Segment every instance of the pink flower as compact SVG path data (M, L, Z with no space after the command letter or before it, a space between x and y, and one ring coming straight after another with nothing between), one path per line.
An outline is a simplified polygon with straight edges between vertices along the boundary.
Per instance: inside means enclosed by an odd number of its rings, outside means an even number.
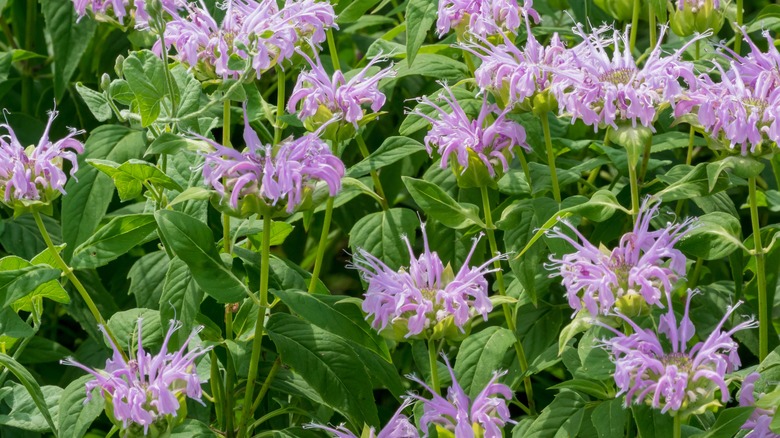
M775 414L776 408L768 409L756 408L750 418L744 424L741 429L750 431L743 438L780 438L780 434L772 432L770 425ZM755 406L755 395L754 393L755 383L760 377L760 373L754 372L744 378L739 394L739 405L744 407Z
M0 125L8 134L0 136L0 190L6 203L17 201L50 201L53 197L52 191L57 191L65 195L64 187L68 178L62 169L63 161L67 159L71 164L71 177L78 170L77 153L83 153L84 145L73 137L84 132L71 129L70 133L64 138L52 143L48 136L53 121L57 116L57 111L50 111L48 121L43 134L37 146L26 148L22 146L10 125L6 123Z
M614 332L617 336L603 341L603 346L612 354L616 367L614 378L619 391L617 395L626 394L625 405L646 403L656 409L661 409L661 413L684 411L685 415L699 412L714 403L716 390L721 392L721 402L725 403L730 399L725 375L741 367L741 363L737 352L738 344L731 338L736 331L758 327L753 319L746 320L727 331L722 330L725 322L742 302L728 307L724 316L709 336L689 349L687 345L696 332L689 317L690 301L697 292L689 290L682 321L678 324L673 308L670 295L668 295L668 312L660 318L658 333L663 333L671 345L671 352L664 348L657 334L649 329L644 329L622 314L616 315L632 327L634 334L626 335L601 323L595 322Z
M563 239L574 247L575 252L557 258L550 256L551 263L544 268L556 270L550 277L561 276L570 306L577 312L584 307L593 316L612 313L616 302L623 297L640 295L647 304L663 307L661 300L664 293L669 293L679 277L685 274L686 257L673 246L692 228L693 218L678 224L669 224L664 228L654 231L649 230L651 220L658 215L659 205L652 205L652 201L647 199L638 216L633 230L621 237L619 245L610 252L604 251L590 243L578 230L566 221L561 221L578 237L574 240L557 227L547 233L548 237Z
M488 35L493 35L505 32L516 33L523 20L532 17L537 24L540 20L539 14L533 9L533 0L524 0L522 7L517 0L441 0L438 7L437 33L441 38L453 28L468 24L468 31L475 35L484 37Z
M493 306L488 297L488 285L485 275L496 270L489 267L495 260L506 256L496 256L479 266L471 267L468 264L480 238L475 239L471 250L457 274L446 273L446 268L436 252L430 252L424 223L421 223L425 251L417 258L407 237L401 236L408 248L411 261L409 267L394 271L379 259L361 248L356 251L352 268L358 269L368 286L362 308L372 320L372 326L378 330L383 330L391 324L398 323L404 324L407 338L419 334L451 316L455 325L462 330L474 315L479 314L486 320Z
M171 321L160 351L156 356L145 351L143 347L141 326L143 322L138 318L138 350L134 359L125 361L119 348L108 335L103 326L99 327L113 348L113 357L107 360L104 370L91 369L69 358L60 362L65 365L75 366L93 375L95 379L86 383L87 398L85 402L90 400L93 388L101 388L101 394L109 403L113 418L120 422L125 430L135 425L143 427L144 435L148 433L150 425L160 418L167 416L177 416L181 407L179 399L183 395L200 402L202 394L201 381L195 370L195 360L208 352L212 347L195 347L186 352L189 343L203 327L195 328L180 349L174 353L168 353L168 344L173 333L181 327L180 323Z
M440 98L451 108L450 113L425 96L419 99L420 104L411 112L429 121L433 125L424 139L429 154L436 148L441 155L441 168L447 168L451 155L464 170L469 166L469 154L474 153L486 167L491 176L495 176L494 162L498 162L505 172L508 168L507 155L514 156L513 148L520 146L530 151L530 147L525 143L526 133L522 126L506 117L510 109L500 111L497 105L489 104L485 94L480 112L476 119L470 119L457 100L449 87L443 84L444 90ZM436 110L436 117L427 116L420 109L423 104Z
M442 355L452 380L452 385L448 388L446 398L441 396L418 378L414 376L407 376L412 380L418 383L431 394L431 398L427 399L412 393L409 398L423 402L423 414L420 420L421 429L427 432L429 425L434 424L454 433L457 438L473 438L477 436L485 438L499 438L503 436L502 429L506 423L512 423L506 401L513 399L513 393L509 387L496 381L507 372L496 372L486 386L473 400L469 398L457 381L454 372L446 356ZM475 435L475 425L482 431L482 435Z
M295 87L287 105L288 112L297 114L301 120L316 115L321 105L325 107L335 116L340 117L358 128L358 121L362 119L364 115L363 104L369 104L372 112L378 112L385 103L386 97L378 88L378 84L382 79L395 76L395 72L390 66L369 77L369 70L384 59L376 56L361 70L347 81L340 69L333 73L332 77L326 73L318 56L314 55L314 61L302 52L299 53L309 62L312 70L300 72Z
M381 431L378 434L373 427L370 428L368 438L419 438L420 435L418 431L406 415L402 414L402 411L412 404L413 399L406 399ZM333 436L337 438L360 438L342 424L333 428L314 423L304 424L304 428L319 429L329 432Z

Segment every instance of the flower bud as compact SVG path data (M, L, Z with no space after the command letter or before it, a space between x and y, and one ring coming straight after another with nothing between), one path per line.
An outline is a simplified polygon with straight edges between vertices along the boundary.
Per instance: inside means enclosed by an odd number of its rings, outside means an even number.
M718 33L724 22L724 14L720 7L718 0L679 0L679 6L670 12L670 26L675 34L682 37L690 36L695 33L703 33L711 29L713 33Z
M626 22L631 20L634 8L633 0L594 0L594 3L600 8L617 20Z

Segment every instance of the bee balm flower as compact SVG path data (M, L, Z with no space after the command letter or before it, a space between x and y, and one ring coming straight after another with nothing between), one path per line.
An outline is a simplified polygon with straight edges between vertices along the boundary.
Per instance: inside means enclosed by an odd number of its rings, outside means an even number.
M24 206L33 203L48 203L60 194L65 194L64 187L67 181L67 177L61 166L66 159L71 163L71 177L78 169L76 154L83 152L84 145L73 137L84 132L71 129L70 133L64 138L52 143L48 135L53 121L57 116L57 111L51 111L43 134L37 146L24 147L20 143L12 127L8 123L0 124L7 131L7 135L0 135L0 192L3 202L11 206L16 205Z
M121 428L126 431L131 430L146 435L153 428L159 432L173 429L180 420L180 410L184 405L184 398L188 397L199 402L202 394L201 381L195 370L195 360L208 352L211 348L194 347L187 351L187 347L200 329L193 330L181 349L172 353L168 352L168 344L172 335L182 325L172 320L158 355L152 355L144 350L142 340L141 319L138 319L138 349L134 359L126 361L118 347L107 334L103 326L99 327L113 348L113 357L106 361L106 366L104 370L91 369L71 359L62 360L62 364L79 367L96 378L86 383L87 401L91 398L93 388L100 388L102 396L106 399L108 416L114 421L121 424Z
M406 399L400 407L382 430L377 433L373 427L370 428L368 438L420 438L419 432L409 420L409 418L401 413L405 409L411 404L412 399ZM304 425L304 428L320 429L328 432L333 436L337 438L360 438L342 425L332 428L318 424L312 423Z

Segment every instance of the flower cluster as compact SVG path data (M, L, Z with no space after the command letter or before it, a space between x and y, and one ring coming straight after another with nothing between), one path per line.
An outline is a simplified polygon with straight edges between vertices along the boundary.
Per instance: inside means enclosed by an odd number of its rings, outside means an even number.
M3 201L9 205L19 201L24 204L32 201L49 202L60 193L65 194L64 187L68 178L62 169L63 161L67 159L71 164L71 177L78 169L76 154L84 151L84 145L73 137L84 132L71 129L70 133L64 138L53 143L49 138L49 133L53 121L57 116L57 111L51 111L43 134L37 145L26 148L20 143L14 131L8 123L0 124L7 131L7 135L0 135L0 192L3 196Z
M225 198L230 191L229 203L232 208L238 208L239 198L255 195L275 207L280 201L286 202L286 211L291 214L302 201L305 189L317 180L321 180L328 184L330 196L335 196L341 188L341 179L346 171L341 160L332 153L328 145L320 139L316 133L309 133L297 139L289 138L275 146L263 144L250 126L245 115L244 139L246 144L246 150L242 152L220 145L213 141L203 138L217 150L206 154L203 170L204 181Z
M618 123L629 123L636 128L637 122L654 131L653 125L662 104L674 106L684 90L681 79L691 87L697 87L697 78L693 70L693 64L682 60L682 55L689 45L707 35L699 35L669 56L663 56L660 42L664 32L659 37L659 42L652 50L643 66L639 67L629 49L628 34L605 26L595 29L590 34L586 34L581 23L572 29L583 41L568 52L567 67L555 71L551 90L558 102L561 114L569 114L573 122L578 119L597 130L601 125L616 128ZM612 30L612 39L604 36Z
M479 39L477 43L464 43L461 47L477 56L482 62L475 72L475 78L479 87L490 90L503 97L509 107L517 104L539 92L546 90L551 84L552 73L561 68L566 61L567 51L557 33L554 33L548 46L544 46L538 42L531 32L530 25L526 19L527 33L527 38L524 50L520 50L505 37L502 43L494 44L489 39Z
M523 20L531 17L537 24L540 20L539 14L533 9L533 0L524 0L522 7L517 0L442 0L438 5L437 34L442 37L454 28L462 28L466 26L470 33L481 37L508 32L516 33Z
M335 14L330 3L311 0L287 0L283 8L279 8L274 0L225 0L225 17L219 22L204 8L192 3L185 4L182 13L172 12L173 19L166 25L164 37L165 44L176 49L178 58L192 68L202 62L219 77L235 77L241 74L243 69L232 68L229 61L233 55L248 62L256 72L258 78L266 70L294 55L296 46L307 40L307 44L317 45L325 41L327 28L335 27ZM160 51L160 43L155 44L155 50Z
M168 353L168 344L174 332L182 326L178 323L172 320L162 344L161 350L156 356L146 352L143 347L141 324L140 317L138 323L138 349L134 359L126 360L122 352L107 333L105 327L99 326L113 349L113 357L107 360L105 370L96 370L70 359L62 360L62 364L79 367L96 378L86 383L87 401L91 399L93 389L101 388L101 395L107 400L107 412L110 418L120 423L123 430L142 427L145 436L152 426L166 429L174 427L180 411L185 396L200 402L202 393L200 380L195 369L195 360L209 351L211 347L194 347L186 351L188 346L201 328L194 329L179 351Z
M430 122L432 126L424 140L429 154L436 148L441 156L441 167L446 168L452 154L460 167L464 170L469 167L470 156L473 154L487 169L491 177L495 176L494 161L499 162L505 172L508 168L507 155L514 156L513 148L519 146L531 150L525 142L526 136L524 128L519 124L507 118L508 110L500 111L495 104L489 104L485 94L478 117L473 120L468 116L449 87L445 85L440 98L450 109L449 114L445 109L426 97L419 98L420 104L411 113L419 116ZM425 105L435 110L437 117L432 117L421 110Z
M775 414L776 408L771 409L756 408L749 419L743 425L741 429L750 431L743 438L780 438L780 434L776 434L770 429L770 425ZM760 373L754 372L744 378L739 394L739 405L745 407L755 406L755 383L760 377Z
M576 312L584 307L592 316L611 313L615 304L624 299L628 302L639 296L649 305L663 306L662 295L671 291L676 280L685 274L686 257L673 246L691 229L694 219L688 219L678 224L668 223L666 227L650 232L650 221L659 214L659 204L651 205L652 201L648 198L637 216L634 229L621 237L619 245L610 252L603 251L589 242L578 230L566 221L562 221L579 239L574 239L556 227L547 233L548 237L563 239L574 247L576 251L558 258L550 256L552 263L545 266L556 271L550 277L561 276L567 292L569 304Z
M671 346L671 352L664 348L657 333L652 330L642 328L623 314L616 315L633 328L634 334L626 335L606 325L601 325L611 330L618 336L603 341L604 346L613 356L616 366L614 378L619 391L618 395L625 394L626 407L632 403L646 403L664 413L671 411L685 416L700 413L712 406L719 406L715 392L720 391L720 401L724 403L730 399L725 375L739 368L741 364L737 351L739 345L731 338L736 331L758 327L753 318L742 322L724 332L724 324L741 302L727 308L726 313L709 336L689 349L687 344L694 337L695 329L689 317L691 299L697 292L689 290L682 319L678 322L672 306L671 294L667 294L668 300L668 312L661 317L657 332L664 334Z
M450 266L445 267L437 253L430 251L424 223L421 223L425 251L417 258L406 235L402 237L407 245L411 259L409 268L394 271L378 258L361 248L355 254L353 267L359 270L368 286L362 308L372 320L372 326L378 330L384 330L390 325L396 326L409 338L450 320L462 331L473 316L479 313L486 320L493 306L488 296L488 285L484 275L496 271L489 268L490 264L505 256L496 256L479 266L469 267L469 262L477 246L479 238L475 239L474 244L459 271L454 276Z
M395 76L395 72L390 65L369 77L369 72L377 63L382 61L383 57L375 57L359 72L347 80L342 72L338 70L330 77L325 71L318 56L314 55L314 60L302 53L311 66L311 70L300 73L292 94L288 101L287 108L290 113L297 114L301 120L317 115L323 107L327 111L322 119L329 120L335 116L358 127L358 123L364 116L363 104L369 104L372 112L378 112L385 103L386 97L378 88L378 83L383 79Z
M373 427L370 428L368 438L419 438L420 434L416 428L410 421L408 417L402 413L414 400L408 397L395 413L382 430L377 433ZM330 433L337 438L360 438L344 426L343 424L335 427L329 427L314 423L304 425L304 428L320 429Z
M87 13L87 6L91 10L93 14L97 14L108 15L109 8L121 23L124 19L127 14L127 4L128 0L73 0L74 9L81 20Z
M770 47L767 53L763 53L754 43L750 42L751 53L744 57L734 54L728 72L718 64L714 64L721 74L721 82L714 82L707 76L701 76L708 83L688 95L686 100L679 105L675 112L677 116L690 112L696 111L699 122L714 139L722 139L732 149L739 147L741 154L756 153L759 146L766 140L775 142L780 141L780 75L777 70L780 65L780 54L769 36L765 33Z
M512 423L506 401L513 399L513 393L509 387L497 381L507 372L496 372L482 391L472 401L458 383L453 370L446 357L442 355L452 380L452 384L448 389L446 398L441 396L418 378L414 376L408 377L425 388L433 396L430 400L415 394L409 395L413 399L423 402L423 414L420 420L420 425L423 431L427 431L430 424L439 426L453 433L457 438L499 438L503 436L502 429L506 423ZM481 430L482 434L475 434L475 424Z

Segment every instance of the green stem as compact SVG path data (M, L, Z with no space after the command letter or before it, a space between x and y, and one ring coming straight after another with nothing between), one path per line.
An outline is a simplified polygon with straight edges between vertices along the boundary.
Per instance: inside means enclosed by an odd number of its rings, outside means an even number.
M514 346L521 373L525 374L529 368L522 343L517 336L516 325L509 305L505 303L502 308L507 325L510 331L514 334L515 338ZM484 185L480 188L483 202L483 208L485 216L486 232L488 238L491 255L494 256L498 254L497 245L494 232L494 228L487 187ZM535 415L535 404L533 394L533 389L530 377L526 375L523 379L526 393L528 400L528 407L533 415ZM494 265L498 290L500 296L505 296L506 294L501 266L500 259L495 259Z
M756 184L756 177L751 177L748 179L749 193L749 202L755 250L756 264L756 275L759 312L759 360L763 361L768 354L769 337L769 325L771 321L769 317L767 295L767 287L766 280L764 250L761 238L761 234L759 221Z
M690 126L689 141L686 158L686 165L691 165L692 161L694 148L695 138L695 128L692 126Z
M738 27L742 27L743 23L743 12L744 14L743 0L736 0L736 21ZM738 56L741 50L741 44L743 36L741 31L735 33L734 50Z
M272 382L281 367L281 361L279 357L277 357L270 371L259 392L257 397L254 402L252 408L253 412L256 411L268 390L269 390Z
M277 100L276 119L274 125L274 145L278 144L281 140L283 128L281 118L285 112L285 103L286 99L285 90L286 80L284 72L278 64L276 65L277 83Z
M635 162L629 158L628 163L628 168L629 174L630 186L632 205L632 216L636 217L638 214L640 209L639 196L639 185Z
M335 70L340 70L340 64L336 45L332 30L330 27L326 33L328 47L332 63Z
M308 289L308 293L313 293L316 289L322 266L322 264L329 234L332 217L334 201L334 197L329 197L327 201L323 226L318 246L313 270Z
M673 415L673 438L681 438L682 434L682 424L680 415L678 414Z
M265 319L265 314L268 307L268 294L269 272L271 225L271 218L268 213L263 216L263 230L261 250L260 283L259 297L260 301L257 318L255 326L255 331L249 368L247 384L244 398L242 415L239 424L238 437L242 438L249 435L251 431L247 430L250 418L253 414L253 393L259 365Z
M231 139L230 141L231 133L231 104L229 99L225 99L223 103L223 119L222 144L226 147L231 147ZM222 213L223 237L223 249L226 254L231 254L230 225L230 216L226 213ZM222 184L226 184L224 180Z
M561 203L561 197L555 162L555 157L552 144L548 116L547 112L540 117L542 125L546 148L548 165L550 170L553 194L554 198L557 203Z
M159 35L162 55L162 59L164 63L165 80L166 92L170 99L171 106L170 117L177 117L177 107L173 91L174 89L174 80L171 72L168 66L168 50L164 40L164 34L165 30L164 25ZM165 23L164 19L159 22Z
M703 264L703 260L701 257L697 257L696 261L694 265L694 269L692 274L688 282L687 289L694 289L698 283L700 277Z
M440 394L440 387L438 373L438 360L437 362L438 350L435 340L429 338L428 343L428 355L431 377L431 387L437 396Z
M31 335L22 339L17 345L12 356L13 359L18 359L25 349L26 347L40 330L40 327L39 323L35 322L34 314L30 314L27 319L27 324L30 324L31 320L33 321L33 331ZM5 366L0 374L0 387L3 385L8 375L9 371L10 370Z
M100 313L96 305L83 285L77 277L74 272L61 257L56 247L55 247L38 211L33 211L32 214L36 224L48 248L59 267L76 289L86 304L98 324L104 327L106 333L117 348L121 345L116 338ZM125 351L119 350L124 359L128 360Z
M650 45L651 49L655 47L657 43L657 32L656 17L654 9L652 6L648 5L649 14L648 19L649 23Z
M222 392L221 376L219 370L219 363L215 351L211 349L210 354L211 365L210 368L210 383L211 389L214 399L214 404L216 413L217 425L221 428L223 424L226 424L225 414L222 401L224 400Z
M370 173L374 186L376 192L378 196L382 199L381 205L384 211L389 209L388 201L386 197L377 172L373 167L370 171ZM360 151L364 159L368 158L370 154L368 150L367 146L361 134L359 132L356 137L356 141L358 145Z
M527 160L525 156L525 152L522 148L518 147L518 151L517 155L527 182L529 187L529 192L533 194L533 190L529 166Z
M630 32L629 48L633 54L636 44L636 39L638 28L639 15L641 10L640 0L634 0L633 5L632 22Z
M644 182L649 162L651 152L652 142L652 137L649 137L645 143L639 176L639 181Z
M226 345L226 368L225 381L224 402L225 426L226 436L230 438L234 437L234 420L233 379L236 373L231 352ZM226 340L233 341L233 304L227 304L225 309Z

